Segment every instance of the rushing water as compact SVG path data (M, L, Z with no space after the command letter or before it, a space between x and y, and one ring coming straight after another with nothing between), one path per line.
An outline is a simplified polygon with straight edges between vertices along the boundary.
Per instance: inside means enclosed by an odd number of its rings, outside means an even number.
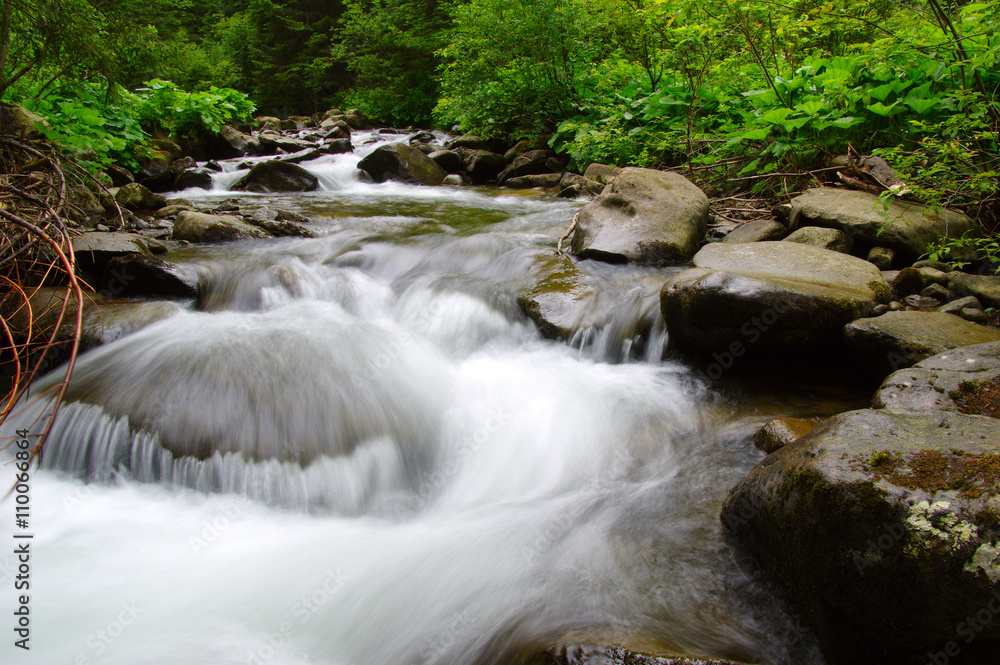
M144 665L516 663L518 655L568 640L601 640L653 651L722 656L771 663L812 662L816 652L767 594L737 569L723 540L717 512L728 489L760 458L747 437L764 418L709 392L683 364L661 360L666 337L658 315L656 287L667 275L653 270L583 263L614 309L604 329L582 331L569 343L544 340L520 312L514 299L580 204L542 196L485 190L364 184L354 167L369 145L352 155L331 156L305 164L322 179L320 192L291 195L237 195L224 190L242 174L232 162L216 178L216 190L182 193L206 208L235 198L244 209L270 206L313 216L317 238L258 241L177 250L168 258L199 274L202 295L171 316L82 356L39 471L32 477L32 649L12 662ZM14 557L0 553L0 611L12 621ZM11 543L13 507L8 500L0 524L0 540ZM34 403L7 426L28 427L43 407Z

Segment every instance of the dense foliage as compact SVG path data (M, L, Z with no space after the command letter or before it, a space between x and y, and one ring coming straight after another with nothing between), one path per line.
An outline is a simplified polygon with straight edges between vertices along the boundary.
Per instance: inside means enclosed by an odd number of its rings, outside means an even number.
M879 153L903 174L915 195L935 204L963 206L988 221L996 216L1000 71L998 66L1000 3L868 0L421 0L208 0L0 0L0 91L8 99L28 100L39 112L73 117L52 124L65 143L87 144L110 159L129 152L120 142L100 135L101 128L129 143L135 139L129 120L183 134L246 115L250 103L227 87L249 96L263 113L317 113L333 106L358 107L382 124L454 126L489 137L546 139L581 167L592 161L680 167L709 189L745 188L779 197L809 182L794 175L815 170L851 146L863 154ZM113 110L125 97L116 84L134 91L146 82L124 114Z

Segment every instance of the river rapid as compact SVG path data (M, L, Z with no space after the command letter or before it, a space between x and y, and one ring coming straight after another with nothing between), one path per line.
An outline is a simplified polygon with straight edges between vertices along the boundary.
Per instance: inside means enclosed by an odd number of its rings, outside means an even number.
M82 355L39 469L31 475L31 651L13 650L10 629L14 609L13 500L0 505L0 605L6 662L63 665L97 663L128 665L453 665L514 663L534 650L571 641L615 643L650 652L726 657L770 664L822 662L809 638L761 585L736 565L717 516L727 490L761 458L749 437L770 416L841 410L811 396L761 398L707 386L689 366L663 358L666 341L655 290L636 286L672 272L580 262L600 284L613 322L564 342L544 339L517 307L516 296L582 204L535 192L362 183L356 162L379 142L406 136L355 133L355 154L330 156L302 164L320 177L321 190L303 194L247 194L227 191L242 174L238 162L224 163L213 190L187 190L180 195L207 209L226 203L299 212L312 217L316 238L260 240L174 250L167 258L198 276L201 295L164 319ZM33 426L46 405L35 401L9 421L2 434Z

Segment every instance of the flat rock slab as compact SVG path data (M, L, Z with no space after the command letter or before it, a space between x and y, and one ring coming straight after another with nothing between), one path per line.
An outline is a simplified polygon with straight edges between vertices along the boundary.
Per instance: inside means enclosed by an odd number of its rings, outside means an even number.
M234 216L224 215L213 215L199 212L183 211L178 214L172 232L173 240L184 240L194 243L213 243L228 242L245 239L271 237L264 230L246 223Z
M975 229L971 219L963 213L944 209L939 214L932 209L915 203L892 199L887 211L874 195L856 190L821 188L814 188L791 200L790 227L795 228L808 225L823 226L840 229L853 241L861 240L871 245L889 246L912 261L924 254L931 243L943 237L958 237Z
M1000 417L1000 403L993 403L990 409L990 401L978 399L983 390L989 390L990 384L1000 379L1000 341L957 348L931 357L919 362L911 368L898 371L887 377L874 396L872 404L873 408L913 411L944 411Z
M839 341L845 324L858 318L868 316L878 304L888 302L890 291L879 270L867 261L836 252L800 244L778 241L740 244L713 244L702 249L694 258L695 267L679 274L664 285L661 295L661 308L671 337L704 348L728 348L734 344L765 350L789 346L806 347Z
M829 665L865 663L924 664L928 656L960 646L965 663L995 663L1000 630L1000 620L983 623L977 632L967 628L977 642L969 646L960 627L1000 596L1000 419L942 412L928 413L863 410L836 415L803 437L762 460L730 493L722 509L722 523L731 542L787 594L793 610L815 631Z
M698 187L679 174L639 168L624 168L604 192L579 212L579 221L572 239L572 252L578 256L616 263L630 262L654 265L668 265L684 262L693 255L707 231L708 199Z
M111 258L131 254L139 254L148 255L150 252L145 238L139 234L112 232L90 232L71 238L71 244L74 255L91 255L95 261L106 261Z
M874 318L863 318L846 325L844 329L845 340L853 356L871 374L884 376L895 370L909 367L930 357L958 347L1000 341L1000 329L976 324L947 313L928 311L893 311Z

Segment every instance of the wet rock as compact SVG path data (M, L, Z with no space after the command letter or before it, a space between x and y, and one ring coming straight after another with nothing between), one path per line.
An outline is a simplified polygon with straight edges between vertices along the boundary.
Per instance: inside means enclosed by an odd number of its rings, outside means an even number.
M866 259L882 270L889 270L895 257L895 252L890 248L879 246L871 248Z
M891 201L887 211L879 204L875 195L856 190L815 188L809 190L792 200L790 228L807 225L830 227L842 230L854 241L861 240L869 244L890 247L905 259L914 260L925 253L931 243L943 237L959 237L974 229L973 221L963 213L943 209L940 214L925 206L896 199Z
M742 665L733 661L688 657L668 657L647 655L631 651L619 646L574 643L550 648L530 655L521 659L518 665Z
M139 183L129 183L119 188L114 196L116 202L121 206L130 210L137 211L143 211L158 210L166 205L166 201L164 197L153 193L150 189Z
M784 417L769 421L754 434L754 445L763 452L770 454L781 448L794 442L818 426L819 421L814 419L791 417Z
M949 282L949 275L945 272L930 266L924 266L916 269L920 275L924 285L929 285L933 284L942 285L947 285Z
M905 297L903 302L907 305L907 309L912 309L924 311L929 311L937 309L941 304L941 300L934 298L916 294Z
M471 150L491 152L491 143L481 137L473 135L463 135L451 140L446 145L450 149L466 148Z
M895 370L908 367L930 357L958 347L1000 340L1000 330L968 322L954 316L940 312L900 311L887 313L877 318L862 318L847 325L844 329L845 339L849 349L860 365L873 374L884 376Z
M181 172L176 178L174 184L174 188L178 190L193 188L199 188L207 190L211 190L213 186L212 176L209 171L201 169L191 169Z
M974 296L987 307L1000 308L1000 276L992 275L973 275L955 271L949 274L948 286L950 290L958 296Z
M562 173L546 173L548 174L529 175L510 178L505 182L505 186L511 189L524 189L537 187L544 188L558 187L562 178Z
M442 182L442 185L453 186L460 186L464 184L461 176L457 174L450 174L446 176Z
M920 292L924 286L923 276L915 268L903 268L890 283L893 295L897 299L901 299L907 296Z
M910 368L897 371L887 377L875 394L872 403L872 408L884 408L899 411L945 411L1000 418L1000 341L961 347L922 360ZM977 399L992 391L992 401Z
M197 297L198 276L193 272L185 270L176 265L154 257L137 255L115 257L109 261L102 274L101 291L110 296L127 296L180 298L184 299Z
M306 129L315 126L315 123L311 116L288 116L285 120L286 123L291 123L292 125L289 129L300 130Z
M835 415L808 434L764 459L730 493L720 514L726 534L748 566L756 565L787 595L793 610L816 633L829 665L865 663L924 664L932 654L959 647L967 663L992 663L1000 640L1000 621L983 622L979 631L955 629L988 606L1000 607L1000 452L994 443L1000 439L1000 419L942 412L927 413L862 410ZM965 631L977 639L978 646L969 646Z
M594 280L581 270L570 258L565 256L542 255L536 263L534 284L518 294L517 301L520 308L538 327L546 338L569 340L578 330L598 327L606 321L607 313L598 311L597 304L598 289Z
M261 229L246 223L234 216L224 215L215 215L197 212L185 211L178 214L172 233L172 239L177 240L183 240L194 243L219 243L254 238L261 238L268 237L267 233Z
M971 308L962 308L959 312L959 316L965 320L979 324L990 325L996 325L997 322L981 309Z
M377 183L394 180L425 185L440 185L447 174L436 162L420 151L404 143L394 143L378 147L359 162L358 168L368 173Z
M281 121L279 118L272 116L258 116L256 119L258 126L262 131L271 131L276 132L281 129Z
M851 248L851 241L841 230L809 226L794 231L786 237L784 241L804 244L843 253L849 253Z
M231 189L239 191L247 191L263 193L268 192L282 192L313 191L318 188L318 178L307 170L295 164L276 160L255 163L249 173L239 180Z
M343 154L353 152L354 148L350 139L335 139L328 142L325 149L328 154Z
M276 132L261 132L258 136L258 140L263 149L268 149L270 155L277 149L290 153L294 153L310 149L314 147L313 143L291 138Z
M920 295L925 298L929 298L934 299L940 302L946 302L949 298L949 290L939 284L932 284L926 287L922 290Z
M164 191L170 186L172 179L171 167L173 159L168 151L154 150L146 154L141 167L137 175L137 180L152 191Z
M817 348L828 352L841 345L843 325L858 318L871 315L876 305L889 301L889 289L877 268L862 259L802 244L777 242L708 245L694 256L694 268L684 271L665 284L661 296L662 310L671 338L703 348L720 349L740 345L740 354L751 348L758 350Z
M773 220L757 220L743 223L724 237L723 242L730 243L741 243L782 240L787 233L787 229L781 224Z
M469 174L475 183L482 184L488 182L496 178L501 171L506 167L507 161L502 155L484 150L464 148L458 151L462 158L465 172Z
M429 157L433 160L447 172L454 173L465 169L465 165L460 154L452 150L438 150L429 154Z
M369 129L371 125L370 121L366 115L361 111L357 109L349 109L344 114L344 120L352 129L359 130Z
M693 255L707 230L708 201L704 193L684 177L674 173L627 167L601 195L581 209L578 225L572 239L572 251L582 258L592 258L614 263L621 262L661 265L685 261Z
M250 223L264 230L274 237L292 237L313 238L317 236L312 230L300 223L293 221L269 219L252 219Z

